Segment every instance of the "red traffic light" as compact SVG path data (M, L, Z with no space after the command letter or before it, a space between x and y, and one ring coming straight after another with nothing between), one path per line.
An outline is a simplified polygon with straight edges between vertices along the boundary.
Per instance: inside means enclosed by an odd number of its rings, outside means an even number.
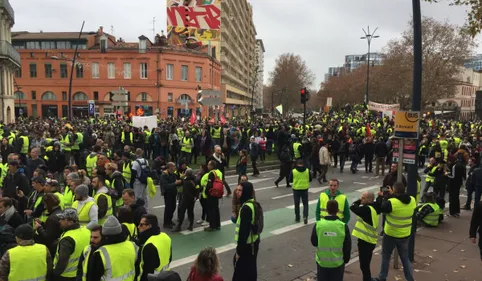
M302 88L300 92L303 96L305 94L306 90L304 87L303 90Z

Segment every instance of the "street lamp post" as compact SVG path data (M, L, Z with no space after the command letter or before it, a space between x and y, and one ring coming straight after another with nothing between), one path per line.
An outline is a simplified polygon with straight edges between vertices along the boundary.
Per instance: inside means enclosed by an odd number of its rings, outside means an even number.
M82 34L85 22L86 21L83 21L80 32L79 33L77 42L72 60L72 64L71 69L69 84L68 93L68 120L70 121L72 118L72 90L73 76L76 60L78 53L78 48Z
M370 63L370 59L371 43L372 39L377 38L379 38L379 36L375 34L378 28L376 28L371 34L370 32L370 28L369 25L366 32L364 29L362 29L365 35L359 39L367 40L368 47L367 60L367 76L366 87L365 100L364 98L365 105L368 105L369 99L368 101L369 89L369 81Z

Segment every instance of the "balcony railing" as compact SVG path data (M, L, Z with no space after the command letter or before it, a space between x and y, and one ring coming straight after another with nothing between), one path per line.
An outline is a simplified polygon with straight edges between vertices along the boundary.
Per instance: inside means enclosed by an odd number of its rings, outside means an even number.
M0 0L0 9L5 9L7 13L7 14L12 20L14 23L14 11L12 7L9 2L9 0Z
M19 67L21 66L21 60L20 55L14 47L9 42L4 40L0 40L0 59L5 59L5 58L10 60Z

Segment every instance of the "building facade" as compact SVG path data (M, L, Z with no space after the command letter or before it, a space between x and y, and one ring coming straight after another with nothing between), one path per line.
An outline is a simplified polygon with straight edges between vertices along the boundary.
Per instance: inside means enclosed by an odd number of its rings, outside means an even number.
M451 98L441 99L437 101L438 105L444 107L449 107L456 108L458 112L458 117L462 120L470 120L475 118L475 106L476 92L482 89L482 73L478 71L475 71L471 68L466 68L464 67L458 76L457 83L454 96Z
M368 55L369 54L364 54L362 55L346 55L345 58L345 62L344 67L347 72L350 72L354 70L367 63ZM374 66L383 64L383 57L381 53L370 53L370 65Z
M221 61L223 69L222 72L222 91L224 95L224 102L228 111L231 110L234 115L249 113L251 109L252 101L252 92L257 82L258 76L252 74L255 70L256 50L257 45L256 38L256 31L253 20L253 12L251 4L246 0L240 0L238 1L221 1L221 8L222 15L221 20Z
M221 77L221 64L206 53L179 47L168 47L165 36L156 36L155 42L151 42L146 36L140 36L138 42L127 42L105 33L102 27L96 32L84 32L78 42L78 32L46 32L38 33L20 32L14 33L12 39L13 45L22 56L22 69L16 73L17 90L15 94L15 107L26 116L59 117L68 117L69 91L71 95L72 117L88 116L88 100L95 101L95 112L101 116L120 111L137 115L158 115L162 118L171 117L188 117L193 110L206 117L206 109L201 109L196 100L198 88L209 88L220 89ZM127 107L110 101L110 92L124 88L128 93ZM75 64L72 71L72 63L76 44L79 49ZM72 73L72 90L69 90L69 80Z
M344 70L344 67L329 67L328 69L328 73L326 73L324 78L324 82L327 82L330 77L338 76L342 74Z
M256 66L254 67L258 69L257 70L256 88L254 96L255 100L255 108L258 109L262 109L263 107L263 103L264 71L264 56L265 50L263 42L261 39L257 39L256 42L257 43L256 52L257 57L256 58L257 68Z
M0 0L0 82L1 114L1 120L7 123L14 122L15 117L14 110L14 92L15 84L14 75L17 70L20 69L21 61L20 55L14 48L11 43L11 29L14 24L14 11L8 0Z

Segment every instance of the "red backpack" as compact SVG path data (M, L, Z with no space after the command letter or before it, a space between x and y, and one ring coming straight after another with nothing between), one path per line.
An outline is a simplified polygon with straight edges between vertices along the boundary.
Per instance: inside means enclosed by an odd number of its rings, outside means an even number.
M224 184L222 180L223 179L220 179L215 171L213 171L215 178L213 182L212 187L213 188L209 189L209 195L212 197L218 198L222 198L224 194Z

